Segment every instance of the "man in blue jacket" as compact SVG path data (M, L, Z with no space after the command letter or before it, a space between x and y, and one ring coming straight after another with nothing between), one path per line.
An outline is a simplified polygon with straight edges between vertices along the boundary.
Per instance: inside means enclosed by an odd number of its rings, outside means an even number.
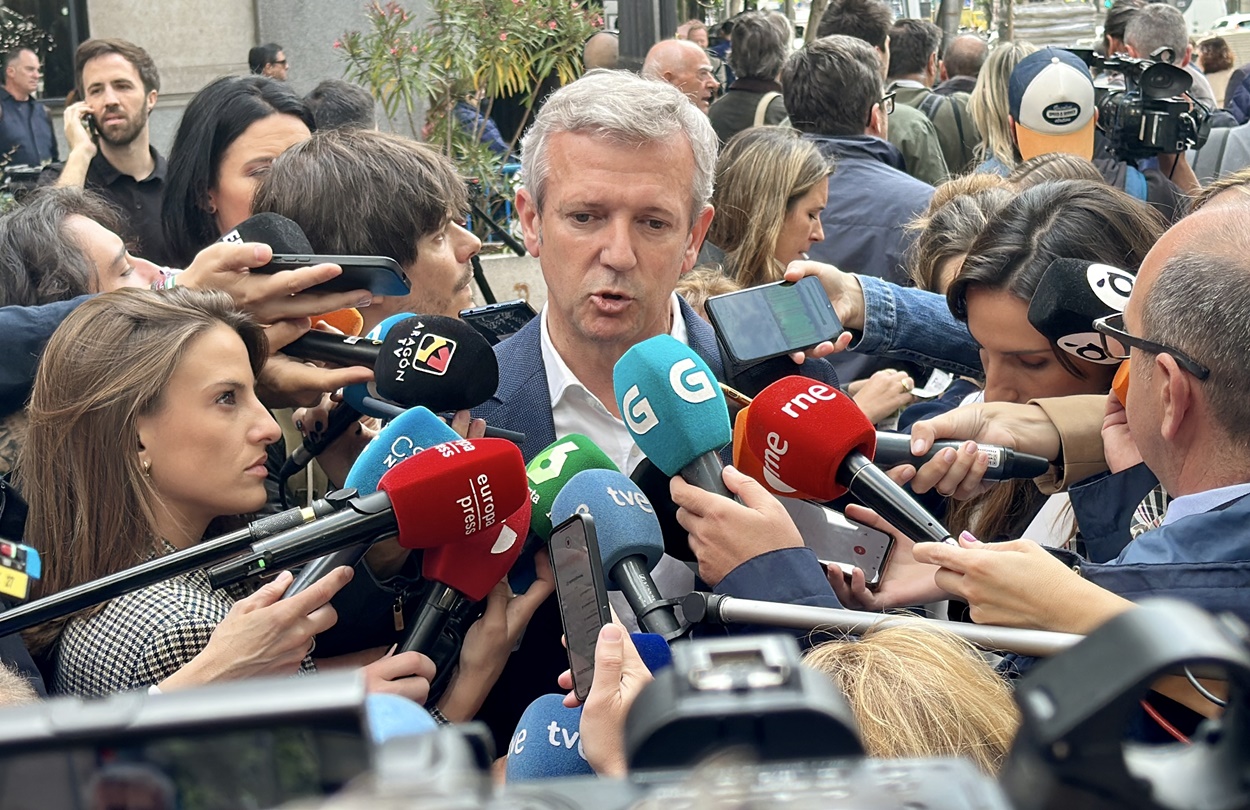
M37 166L58 159L58 150L50 115L43 103L34 98L42 76L39 59L30 48L19 48L4 55L4 86L0 90L0 155L7 156L4 162L10 165L24 165Z

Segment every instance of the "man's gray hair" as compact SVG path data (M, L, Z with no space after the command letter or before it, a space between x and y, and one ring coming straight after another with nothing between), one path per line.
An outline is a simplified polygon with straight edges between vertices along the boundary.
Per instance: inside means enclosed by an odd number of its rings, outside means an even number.
M1135 11L1129 20L1125 32L1124 41L1137 52L1140 57L1150 58L1155 51L1162 47L1170 49L1173 54L1171 63L1179 65L1185 54L1188 44L1188 35L1185 20L1181 12L1172 6L1160 3L1153 3Z
M737 77L773 81L777 79L790 52L794 34L788 19L781 13L774 11L754 11L741 14L735 18L732 36L732 48L728 57L730 67Z
M551 95L522 140L521 183L532 195L540 212L543 207L549 170L548 141L553 134L564 132L592 135L619 144L640 145L683 135L689 143L693 153L695 169L691 187L692 219L707 205L712 195L718 140L707 118L679 89L663 82L644 79L627 71L593 70Z
M1182 351L1211 370L1210 376L1202 384L1215 419L1239 450L1250 449L1250 331L1250 260L1250 241L1242 226L1230 221L1214 224L1200 239L1189 242L1164 264L1146 297L1142 311L1142 336Z

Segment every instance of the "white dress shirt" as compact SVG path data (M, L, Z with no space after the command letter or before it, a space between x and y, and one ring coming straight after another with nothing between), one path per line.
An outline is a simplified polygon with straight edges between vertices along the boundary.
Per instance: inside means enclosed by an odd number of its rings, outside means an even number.
M624 474L629 475L644 457L621 419L613 415L603 403L579 381L552 343L548 325L548 306L544 305L540 318L540 345L547 378L555 436L560 439L575 432L586 436L612 460ZM683 596L693 590L694 574L687 565L665 554L651 574L661 595L666 598ZM622 593L611 592L609 596L612 607L629 630L638 631L637 622ZM671 296L672 326L669 334L684 344L688 344L688 334L676 293Z

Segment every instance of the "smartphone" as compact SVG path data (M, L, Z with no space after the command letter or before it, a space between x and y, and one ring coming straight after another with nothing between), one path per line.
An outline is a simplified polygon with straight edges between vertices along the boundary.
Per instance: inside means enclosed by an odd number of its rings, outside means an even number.
M343 272L335 278L309 289L310 292L343 292L355 290L367 290L376 296L404 296L410 293L410 283L397 262L389 257L303 254L275 254L267 265L251 270L257 273L272 273L324 263L338 264Z
M574 694L580 700L585 700L593 680L595 647L600 629L611 620L611 616L593 518L587 514L576 514L553 529L549 543L549 551L574 687Z
M99 142L99 131L97 122L95 117L92 113L88 113L82 116L83 125L93 142Z
M781 502L796 524L806 545L813 550L820 562L837 564L848 579L853 568L860 568L864 573L868 587L873 590L880 585L894 542L892 536L848 519L840 512L806 500L782 498Z
M834 339L844 330L818 277L808 276L795 283L777 282L709 298L706 303L706 310L719 339L732 360L740 364L756 362L810 348L822 342Z
M493 347L522 328L537 314L526 301L517 299L464 310L460 311L460 318L482 334Z

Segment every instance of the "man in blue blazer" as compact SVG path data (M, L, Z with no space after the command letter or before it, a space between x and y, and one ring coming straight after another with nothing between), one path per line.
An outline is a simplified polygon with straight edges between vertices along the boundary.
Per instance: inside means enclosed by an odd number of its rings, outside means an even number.
M527 250L540 261L549 296L541 315L496 348L501 376L496 395L472 413L497 426L526 433L522 452L527 462L558 437L577 432L593 440L627 475L643 457L623 424L613 390L613 366L630 347L657 334L670 334L696 351L722 380L725 372L714 332L673 292L679 276L693 267L714 211L710 205L718 142L707 117L674 87L624 72L593 71L550 96L522 142L521 188L516 203ZM568 665L560 641L558 615L553 599L533 617L519 654L513 656L483 714L499 738L505 740L528 700L555 689L555 676ZM693 584L693 576L678 562L667 557L655 571L656 582L665 596L676 596ZM777 375L804 372L836 386L836 375L826 361L812 360L799 367L784 360Z

